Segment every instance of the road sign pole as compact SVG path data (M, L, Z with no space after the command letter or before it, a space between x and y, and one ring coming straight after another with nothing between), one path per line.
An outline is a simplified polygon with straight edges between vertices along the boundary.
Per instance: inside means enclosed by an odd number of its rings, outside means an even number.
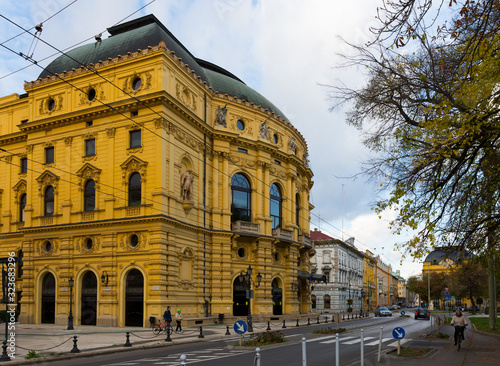
M399 357L400 353L400 341L398 338L397 343L397 354Z
M242 346L242 334L240 334L239 337L239 346Z
M335 345L336 349L336 366L339 366L340 365L339 360L339 335L340 334L336 333L336 343L335 341L336 347Z
M382 340L383 327L381 325L380 330L379 340L378 355L378 362L380 362L381 356Z
M360 349L361 353L361 361L360 365L363 366L364 366L364 332L362 328L361 330L361 340L360 344L361 350Z

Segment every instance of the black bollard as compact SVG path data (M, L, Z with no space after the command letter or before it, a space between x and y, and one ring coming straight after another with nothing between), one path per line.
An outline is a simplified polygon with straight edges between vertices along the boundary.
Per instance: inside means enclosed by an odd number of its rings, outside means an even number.
M344 322L345 318L345 314L342 314L342 319Z
M310 318L308 318L308 320L307 325L310 326L311 325L310 320Z
M231 335L229 331L229 326L227 326L227 330L225 334L226 335Z
M285 319L283 319L283 326L282 327L283 329L286 328L285 321Z
M297 319L296 326L297 327L299 327L299 319Z
M202 330L202 326L200 326L200 333L198 337L199 338L204 338L204 336Z
M79 353L80 351L77 346L77 336L74 336L73 338L73 342L74 344L72 350L71 349L70 353Z
M165 340L167 342L172 342L172 340L170 336L172 328L170 324L168 324L166 329L165 330L166 334L167 332L167 336Z
M265 330L270 331L271 330L270 325L270 321L268 321L267 324L267 329Z
M328 323L328 316L325 316L325 324Z
M315 324L320 324L320 318L318 315L317 319L317 323Z
M133 345L130 342L129 337L130 339L130 333L128 332L126 332L126 344L125 342L124 347L130 347Z
M0 359L0 361L10 361L11 359L8 354L7 351L7 342L5 339L2 343L4 344L2 346L3 350L2 355Z

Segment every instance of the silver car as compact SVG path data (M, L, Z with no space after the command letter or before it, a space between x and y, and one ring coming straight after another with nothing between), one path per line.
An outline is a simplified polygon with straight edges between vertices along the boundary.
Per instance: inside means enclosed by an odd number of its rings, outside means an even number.
M375 318L377 316L383 317L381 316L391 316L392 318L392 311L391 311L386 307L379 307L374 310L374 314Z

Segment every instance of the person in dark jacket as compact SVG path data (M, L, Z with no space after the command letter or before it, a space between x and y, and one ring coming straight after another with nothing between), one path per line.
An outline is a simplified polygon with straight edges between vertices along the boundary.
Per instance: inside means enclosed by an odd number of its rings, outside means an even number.
M163 315L163 317L164 319L168 326L169 325L173 322L172 321L171 311L170 308L172 307L168 306Z

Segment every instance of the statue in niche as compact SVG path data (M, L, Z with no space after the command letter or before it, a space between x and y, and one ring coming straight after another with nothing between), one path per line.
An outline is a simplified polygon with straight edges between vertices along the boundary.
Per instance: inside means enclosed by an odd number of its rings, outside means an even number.
M214 122L214 125L217 126L227 127L226 120L227 110L227 104L223 107L217 106L216 114L216 118Z
M292 154L295 154L296 152L296 145L294 137L290 137L288 145L289 145L289 149Z
M267 120L260 124L260 127L258 137L264 139L268 140L269 128L267 125Z
M309 168L309 164L310 164L308 151L306 151L303 156L303 161L305 166Z
M189 168L181 177L181 198L185 201L192 201L192 186L194 179L191 175L193 171Z

